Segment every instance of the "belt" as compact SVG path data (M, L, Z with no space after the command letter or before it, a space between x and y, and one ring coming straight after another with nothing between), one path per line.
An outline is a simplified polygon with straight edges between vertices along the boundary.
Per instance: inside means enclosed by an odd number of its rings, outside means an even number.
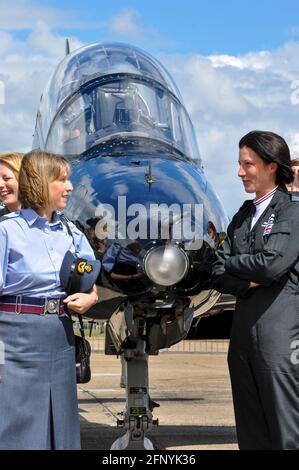
M62 314L68 312L66 304L62 304L63 298L49 298L45 297L37 298L24 296L20 295L14 296L0 296L0 311L4 312L20 314L23 313L40 315L53 314Z

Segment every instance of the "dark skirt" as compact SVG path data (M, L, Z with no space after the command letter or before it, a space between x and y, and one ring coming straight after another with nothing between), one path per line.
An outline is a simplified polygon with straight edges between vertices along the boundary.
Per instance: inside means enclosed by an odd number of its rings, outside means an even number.
M0 313L0 449L80 449L80 434L76 382L74 335L71 319L66 316L60 316L53 314L42 316L28 314Z

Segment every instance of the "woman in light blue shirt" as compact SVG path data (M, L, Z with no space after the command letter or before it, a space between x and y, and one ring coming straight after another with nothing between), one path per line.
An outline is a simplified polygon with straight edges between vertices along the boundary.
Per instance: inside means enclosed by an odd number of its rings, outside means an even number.
M0 224L0 345L3 352L0 356L0 449L80 449L80 437L76 387L76 378L73 327L68 309L81 315L97 302L96 286L88 293L76 293L67 297L60 284L59 272L65 253L69 250L86 259L94 260L93 251L84 235L70 222L71 236L60 218L60 211L66 207L67 196L73 190L69 180L70 168L64 157L33 151L24 156L20 172L19 185L19 198L22 205L22 210L4 216ZM53 313L53 300L58 300Z

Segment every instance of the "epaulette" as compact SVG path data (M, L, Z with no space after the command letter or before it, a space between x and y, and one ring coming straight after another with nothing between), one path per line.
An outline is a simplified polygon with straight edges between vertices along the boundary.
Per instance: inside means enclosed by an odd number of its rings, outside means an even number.
M294 202L298 203L299 201L299 192L291 192L290 195L291 201Z

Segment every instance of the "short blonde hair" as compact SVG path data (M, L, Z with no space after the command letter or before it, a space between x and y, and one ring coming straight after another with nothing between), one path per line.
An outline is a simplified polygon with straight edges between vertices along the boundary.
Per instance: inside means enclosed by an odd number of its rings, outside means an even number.
M298 166L299 166L299 158L294 158L296 159L292 159L291 162L291 167Z
M49 183L60 178L62 171L66 171L68 175L71 173L68 161L61 155L59 155L37 150L34 150L24 155L20 169L19 180L19 199L23 208L32 208L34 210L47 207L51 204L51 200L49 190Z
M24 154L25 153L15 152L2 152L4 153L0 153L0 163L3 163L9 167L13 172L18 182L19 179L19 175L21 164Z

